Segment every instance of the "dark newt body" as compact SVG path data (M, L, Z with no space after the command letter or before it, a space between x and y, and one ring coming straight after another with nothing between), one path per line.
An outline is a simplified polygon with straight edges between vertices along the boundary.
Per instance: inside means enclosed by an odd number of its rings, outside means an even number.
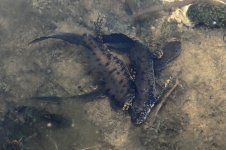
M181 43L178 41L174 41L167 43L163 49L162 48L163 54L160 58L155 55L157 54L154 54L150 53L150 51L148 47L140 43L139 42L135 44L133 48L131 48L129 52L131 56L130 56L132 67L134 67L135 71L135 84L137 88L137 91L135 99L131 109L131 118L133 123L137 125L141 124L145 121L148 116L150 112L152 107L158 102L158 99L156 99L155 82L156 75L159 75L162 69L171 61L180 54L181 48Z
M102 43L92 37L87 37L85 38L80 35L71 33L64 33L45 37L41 37L31 42L32 43L38 42L46 39L51 38L60 39L68 42L72 44L81 45L89 49L90 55L93 56L89 60L90 65L100 72L105 82L105 88L109 95L113 97L122 105L126 103L129 103L125 105L131 105L132 101L131 114L132 122L137 125L138 125L144 122L149 114L152 108L157 101L155 97L155 73L161 71L167 63L180 54L181 49L181 45L179 41L172 42L165 46L164 51L163 57L160 59L156 59L156 56L149 52L149 48L143 44L130 38L123 34L118 33L114 34L106 35L102 35ZM108 45L108 47L114 48L120 52L127 53L130 59L132 68L135 72L130 72L135 76L134 81L129 77L131 77L129 72L128 74L128 70L122 61L115 57L105 49L103 47L103 43Z
M151 108L155 105L156 101L155 90L155 82L154 65L154 61L152 60L156 57L150 53L149 48L144 45L140 43L135 41L134 47L132 47L129 51L129 56L133 70L135 71L135 84L137 91L136 91L134 103L132 104L131 111L131 119L134 124L138 125L144 122L150 112Z
M136 41L123 34L119 33L112 33L114 34L104 35L103 36L103 43L107 45L109 48L113 48L113 50L118 52L123 53L129 54L132 51L130 51L135 45L138 41ZM166 65L173 60L180 54L181 50L181 42L179 41L172 41L165 44L162 50L163 54L161 58L162 59L156 58L154 58L154 72L159 74L161 70L163 70ZM140 49L135 51L139 51L140 53ZM224 39L226 39L225 37Z
M165 65L171 61L180 54L181 48L181 43L177 41L172 42L167 44L163 49L163 55L161 59L157 59L155 55L151 53L148 47L141 43L126 36L126 35L119 33L114 33L116 34L103 35L103 42L107 44L108 46L113 48L120 52L127 53L129 57L131 62L131 66L135 73L135 80L136 92L134 101L131 108L131 118L132 122L136 125L142 124L146 119L150 113L151 109L157 102L155 91L155 75L160 73L160 72L165 66Z
M156 76L159 76L162 70L172 61L177 57L180 55L181 51L181 42L179 41L171 41L167 43L166 43L162 49L163 54L161 58L159 59L154 59L154 71Z
M60 39L67 42L72 43L70 44L83 45L84 47L84 43L83 39L84 37L78 34L70 33L61 33L59 34L53 35L40 37L31 41L29 44L37 43L38 42L48 39Z
M113 99L121 106L125 104L127 105L131 105L135 92L132 79L128 69L124 62L119 59L111 54L108 50L104 48L102 44L98 42L95 38L89 35L90 36L82 36L77 34L69 33L64 33L60 34L54 35L38 38L29 43L34 43L51 38L56 39L60 39L64 41L68 42L72 44L81 45L85 47L86 48L86 52L85 52L89 57L88 63L90 67L89 69L93 70L97 73L98 73L100 77L103 81L104 82L103 86L106 93L108 95Z
M131 76L127 67L122 60L121 60L114 56L100 44L94 40L94 38L90 36L88 36L83 39L86 45L86 47L92 52L93 58L97 60L98 62L98 66L97 68L100 73L102 79L103 77L104 84L104 88L109 96L110 96L117 101L120 105L124 105L126 103L131 104L134 98L135 90L134 92L133 82Z

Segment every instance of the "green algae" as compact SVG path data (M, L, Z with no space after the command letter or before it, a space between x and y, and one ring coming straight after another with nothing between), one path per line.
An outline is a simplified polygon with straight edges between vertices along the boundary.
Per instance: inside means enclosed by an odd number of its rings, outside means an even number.
M226 26L226 5L220 4L222 5L208 2L204 2L200 3L197 3L190 6L188 10L187 15L192 22L196 25L204 25L211 28L215 28L216 27L221 28L225 28Z

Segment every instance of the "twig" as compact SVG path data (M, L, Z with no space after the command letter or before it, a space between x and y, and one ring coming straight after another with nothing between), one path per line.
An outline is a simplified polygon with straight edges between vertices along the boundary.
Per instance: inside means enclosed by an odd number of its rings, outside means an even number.
M161 83L156 82L156 85L160 87L158 88L164 89L165 87L161 85ZM160 98L165 91L165 90L160 93L163 93L158 95L160 96L157 98ZM168 98L173 99L170 95Z
M160 103L157 105L156 110L154 114L155 119L156 118L158 113L162 107L164 103L165 103L167 99L176 88L179 84L179 82L177 78L176 81L174 85L163 97Z
M167 98L169 98L171 93L174 91L179 84L179 82L177 78L176 81L173 87L163 96L161 100L158 104L153 112L152 114L151 112L151 118L152 118L150 122L148 123L153 124L154 123L157 117L158 113L162 107L165 102L166 102Z

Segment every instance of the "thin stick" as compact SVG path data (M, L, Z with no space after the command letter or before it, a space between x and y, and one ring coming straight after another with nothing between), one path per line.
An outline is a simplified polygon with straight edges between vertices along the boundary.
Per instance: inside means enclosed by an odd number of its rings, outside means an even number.
M149 115L151 115L150 118L152 118L149 123L149 124L153 125L157 117L158 113L162 107L165 102L166 102L167 98L171 98L172 99L170 96L170 95L176 88L179 84L179 82L177 78L176 81L173 87L166 93L158 104L153 111L154 112Z
M176 88L179 84L179 80L177 78L176 81L174 85L163 97L160 103L157 105L156 110L154 114L154 121L155 119L156 118L158 113L162 107L164 103L165 103L167 99Z
M156 82L156 85L160 87L159 88L163 89L164 88L166 88L162 86L161 83ZM168 98L170 98L172 100L173 99L170 95ZM161 93L159 96L160 99L161 95ZM164 93L163 91L162 95ZM164 90L164 91L165 91L166 90Z
M150 117L152 118L150 122L148 123L151 124L152 124L152 126L155 121L160 110L165 102L166 102L167 98L169 98L171 93L174 91L179 84L179 82L177 78L176 81L173 87L166 93L158 104L153 111L154 112L150 114L151 116Z

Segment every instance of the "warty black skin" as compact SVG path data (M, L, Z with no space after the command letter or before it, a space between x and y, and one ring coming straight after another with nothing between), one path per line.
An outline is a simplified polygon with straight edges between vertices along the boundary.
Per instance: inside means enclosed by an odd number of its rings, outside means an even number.
M111 57L115 59L109 59L114 62L116 61L121 62L116 64L123 64L117 66L113 72L109 70L108 68L104 67L103 62L99 63L103 67L99 67L100 70L102 70L103 74L107 75L105 78L106 83L109 94L117 99L122 104L129 103L126 105L132 105L131 110L131 116L132 122L136 125L140 125L145 121L151 110L151 109L157 102L155 94L155 74L160 72L165 66L167 64L180 54L181 50L181 44L179 41L175 41L168 44L163 48L163 56L161 59L157 59L156 56L149 52L149 48L143 44L126 36L126 35L119 33L115 33L108 35L102 35L102 43L96 41L94 37L90 38L93 40L84 40L84 36L76 34L70 33L62 33L60 34L45 37L41 37L32 41L31 43L38 42L50 38L60 39L68 42L72 44L81 45L92 51L93 49L99 51L98 57L110 56L107 51L101 48L103 43L112 48L120 52L128 54L132 65L131 65L133 72L131 72L132 76L135 76L135 78L131 79L131 75L128 74L128 69L123 69L125 65L115 57L111 56ZM124 70L124 76L121 75L119 76L113 73L114 72L118 72L118 74L120 70ZM115 88L122 89L128 94L118 94L123 90L115 91ZM119 84L116 86L111 86L118 82L114 81L115 76L117 81L123 82L123 84ZM127 95L125 99L120 99L125 96L123 95ZM103 59L108 64L105 58L100 58ZM108 74L109 71L114 75ZM116 71L116 68L122 68ZM109 68L115 67L113 62L113 66ZM103 70L107 69L107 71Z
M121 106L126 105L132 105L132 102L135 96L135 92L133 84L133 80L127 67L122 60L121 60L114 56L107 50L103 47L102 43L97 42L94 40L95 38L89 35L89 36L84 37L84 41L86 46L93 54L95 59L98 60L98 68L100 72L101 77L103 78L104 84L104 88L109 96L117 101Z
M135 72L135 78L134 82L137 90L136 89L135 99L132 105L131 110L131 118L132 122L136 125L140 125L141 124L145 121L151 110L151 109L155 104L157 102L155 93L155 80L154 67L154 63L153 59L156 58L155 56L150 53L149 48L144 45L140 43L135 41L136 42L132 48L130 49L129 56L131 62L131 66Z
M156 76L159 76L162 70L172 61L177 57L180 55L181 51L181 43L182 42L174 40L176 41L171 41L166 43L162 49L163 54L161 58L159 59L154 59L154 71Z
M132 105L131 110L131 120L133 124L138 125L142 124L146 119L150 113L151 109L155 104L157 102L155 93L155 78L154 67L154 63L153 59L157 57L150 52L148 47L143 44L128 37L122 34L119 34L115 33L117 34L112 34L108 36L107 35L103 36L103 42L107 44L111 47L115 48L121 51L122 52L126 52L130 60L132 70L133 70L135 79L134 77L134 83L136 87L135 99Z
M165 44L162 50L163 54L161 58L161 59L155 57L153 60L154 60L154 73L158 75L165 67L165 66L173 60L180 55L181 51L181 42L179 41L170 41ZM104 35L103 36L103 43L107 45L109 48L113 48L112 50L116 51L120 53L124 53L129 54L131 49L138 41L134 40L135 39L130 38L124 34L120 33L112 33L114 34ZM226 39L225 37L224 39Z
M150 113L151 109L157 102L155 91L155 75L160 73L161 70L171 61L180 54L181 50L181 43L178 41L174 41L167 44L163 49L163 55L160 60L156 55L151 53L148 47L138 41L132 39L123 34L119 33L115 33L108 35L103 35L103 43L107 44L109 47L113 48L118 51L125 53L129 56L131 63L131 67L135 74L134 81L136 88L136 92L134 101L131 108L131 120L135 125L139 125L143 123L146 119Z
M86 50L86 54L90 55L88 62L88 63L90 67L89 69L94 70L97 74L98 72L101 79L102 79L104 83L103 85L105 93L113 99L117 101L115 102L121 106L128 105L126 106L131 106L133 100L135 96L135 91L133 81L133 79L127 67L122 60L119 59L111 54L108 50L103 47L102 43L98 42L93 36L89 35L82 35L70 33L61 33L55 35L47 36L38 38L30 42L30 44L36 43L50 38L63 40L72 44L85 46Z

